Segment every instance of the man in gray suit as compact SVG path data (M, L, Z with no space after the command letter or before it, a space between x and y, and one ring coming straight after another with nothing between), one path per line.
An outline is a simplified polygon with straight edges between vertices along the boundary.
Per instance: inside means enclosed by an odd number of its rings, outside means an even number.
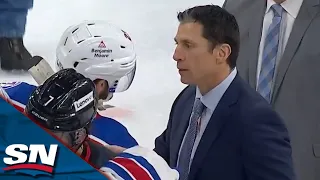
M241 44L239 56L237 62L237 67L241 76L267 100L271 103L274 108L284 119L289 130L290 136L292 142L295 167L298 180L320 180L320 98L319 94L320 90L320 50L319 46L320 42L320 0L314 0L226 0L223 7L235 16L240 26L240 38Z

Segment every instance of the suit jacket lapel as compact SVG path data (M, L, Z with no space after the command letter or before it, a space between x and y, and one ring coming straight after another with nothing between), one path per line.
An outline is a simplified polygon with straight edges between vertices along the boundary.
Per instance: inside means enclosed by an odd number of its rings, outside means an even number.
M278 70L277 71L275 79L274 91L272 99L273 102L276 97L285 75L294 55L296 52L305 32L309 26L313 19L319 11L319 0L304 0L301 7L298 15L296 20L295 21L293 28L288 40L283 56L280 61Z
M248 36L249 40L249 45L247 49L248 57L249 63L248 61L249 75L249 83L252 87L256 87L256 83L257 77L256 79L257 70L257 66L259 50L259 46L261 38L263 23L264 16L266 7L266 1L264 0L254 0L256 1L252 1L249 10L254 16L250 17L249 17L248 21L252 22L250 27L249 28L249 32Z
M220 133L228 119L229 119L228 116L230 116L230 109L231 105L235 104L238 98L239 93L239 89L238 89L240 78L238 74L236 77L229 87L220 101L212 115L204 133L201 139L196 151L195 156L191 165L191 170L189 175L189 179L194 179L194 177L199 167L201 167L202 162L207 154L208 154L208 151Z
M188 98L185 103L184 110L185 113L182 113L180 117L177 118L180 119L180 123L177 127L175 134L178 135L171 141L173 142L172 147L171 155L169 156L173 157L170 159L174 162L169 163L175 167L176 165L179 152L181 144L187 128L189 124L189 121L193 106L193 105L195 98L195 90L193 94L193 95Z

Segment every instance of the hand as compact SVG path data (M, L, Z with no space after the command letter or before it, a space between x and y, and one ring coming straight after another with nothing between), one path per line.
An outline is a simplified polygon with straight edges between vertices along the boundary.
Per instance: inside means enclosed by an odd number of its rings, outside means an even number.
M117 154L119 154L126 150L126 148L115 145L108 145L104 146L106 147L113 152Z

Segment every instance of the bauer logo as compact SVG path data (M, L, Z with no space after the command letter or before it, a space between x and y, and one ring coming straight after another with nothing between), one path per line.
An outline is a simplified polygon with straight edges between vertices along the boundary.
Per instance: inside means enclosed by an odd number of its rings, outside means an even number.
M94 100L93 96L93 92L91 92L89 93L83 97L78 100L79 101L74 102L75 110L78 111L79 111L89 104Z
M14 144L10 145L6 148L5 153L9 157L4 157L3 162L8 166L4 168L3 167L3 171L11 171L15 170L16 171L20 169L20 173L30 174L32 169L33 170L39 172L44 172L47 174L51 175L53 174L54 166L57 154L58 146L57 144L51 144L49 148L47 149L45 145L41 144L31 144L28 146L24 144ZM21 171L22 170L28 171L28 173L24 172Z

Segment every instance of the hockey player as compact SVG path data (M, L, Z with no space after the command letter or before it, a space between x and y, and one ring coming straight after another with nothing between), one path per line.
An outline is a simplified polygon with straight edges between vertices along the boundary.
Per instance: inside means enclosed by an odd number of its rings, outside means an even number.
M130 86L134 78L136 67L136 54L133 48L133 44L127 33L115 26L103 21L86 21L70 27L63 33L58 45L56 53L57 59L56 64L58 69L69 68L75 69L80 73L94 81L98 93L100 107L103 107L101 102L106 101L112 98L113 93L126 91ZM114 119L101 116L98 113L92 125L91 138L102 143L121 146L127 148L132 147L138 144L136 140L131 136L126 128L120 123ZM27 83L21 82L15 82L11 83L3 83L1 84L8 94L18 108L23 109L30 95L36 87ZM46 61L37 55L30 60L27 68L34 78L40 84L50 76L52 70Z
M56 50L56 69L73 68L78 72L95 82L97 90L99 94L99 109L104 109L103 103L111 99L114 93L123 92L127 90L131 85L135 75L136 67L136 54L133 43L129 35L122 29L114 25L104 21L85 21L67 28L61 37ZM123 144L127 147L131 147L137 144L137 142L132 140L133 138L128 139L129 135L125 136L124 135L127 130L120 123L113 119L109 118L104 118L104 124L100 123L99 126L94 126L92 130L93 136L98 137L103 140L106 139L108 144L112 144L116 145ZM107 126L111 128L107 130L103 128ZM122 140L118 138L122 136Z
M48 79L33 92L26 106L25 113L36 123L46 130L97 169L103 172L109 179L122 180L147 180L151 179L158 180L162 179L169 180L178 180L179 175L177 171L169 167L164 160L153 151L137 146L128 149L120 154L115 154L106 147L87 138L94 118L97 112L98 100L98 95L94 83L89 79L78 73L73 69L65 69L59 71Z
M101 167L103 163L115 157L115 154L102 146L87 139L94 118L95 118L97 111L98 98L94 83L89 79L78 73L73 69L65 69L56 73L47 79L44 84L37 87L35 91L33 91L25 107L25 114L32 120L57 138L65 144L84 159L96 167Z

